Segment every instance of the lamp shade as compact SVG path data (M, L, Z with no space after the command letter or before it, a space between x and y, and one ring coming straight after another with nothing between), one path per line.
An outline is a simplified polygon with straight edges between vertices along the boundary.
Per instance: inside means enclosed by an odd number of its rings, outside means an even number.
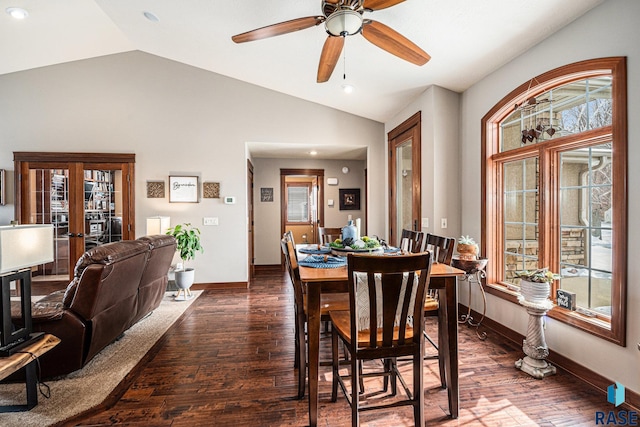
M53 232L53 224L30 224L28 225L0 226L0 274L19 270L21 269L54 261Z
M363 19L361 14L355 11L348 9L338 9L325 20L325 28L328 33L334 36L345 36L357 34L362 29Z
M146 231L146 235L154 235L165 234L170 227L170 217L166 216L156 216L147 218Z

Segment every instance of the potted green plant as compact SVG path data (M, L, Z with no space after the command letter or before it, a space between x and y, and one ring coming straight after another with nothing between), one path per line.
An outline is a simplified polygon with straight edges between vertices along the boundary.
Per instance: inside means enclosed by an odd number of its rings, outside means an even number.
M546 301L549 295L550 291L551 282L561 278L561 276L550 271L547 267L535 270L524 270L515 272L515 276L520 279L520 293L525 300L534 303L540 303Z
M189 289L194 282L195 274L195 268L186 268L186 262L194 259L197 252L203 252L200 236L200 230L189 223L175 225L177 226L168 229L167 234L173 236L176 240L177 247L176 248L183 262L183 268L175 271L175 281L179 289L178 296L179 298L181 290L185 292L185 297L190 293Z

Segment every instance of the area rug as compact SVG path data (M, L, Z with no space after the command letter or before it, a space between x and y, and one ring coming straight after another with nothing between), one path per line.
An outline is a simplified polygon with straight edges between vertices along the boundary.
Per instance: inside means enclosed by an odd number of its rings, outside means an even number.
M193 297L186 301L174 301L174 292L168 292L159 306L152 315L142 320L128 330L121 339L108 346L82 369L68 375L62 379L45 381L49 385L51 397L47 399L39 393L38 405L29 411L14 413L0 413L0 427L37 427L50 426L63 421L100 405L154 345L198 297L203 291L192 291ZM0 384L0 405L24 404L26 400L25 384L15 384Z

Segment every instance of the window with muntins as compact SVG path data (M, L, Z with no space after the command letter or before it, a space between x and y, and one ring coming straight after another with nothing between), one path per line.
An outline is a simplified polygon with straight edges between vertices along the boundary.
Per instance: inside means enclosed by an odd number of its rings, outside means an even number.
M618 344L625 345L627 200L626 179L627 158L626 67L625 58L604 58L567 65L534 78L508 95L483 118L483 199L486 203L482 213L483 229L482 248L491 261L487 267L487 291L515 302L520 287L515 271L548 267L562 277L553 284L551 298L555 302L558 289L570 296L576 307L555 307L548 315Z

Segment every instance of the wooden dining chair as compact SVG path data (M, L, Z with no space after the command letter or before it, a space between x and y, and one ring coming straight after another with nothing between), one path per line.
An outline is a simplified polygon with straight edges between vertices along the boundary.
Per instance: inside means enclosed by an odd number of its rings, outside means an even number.
M413 253L417 253L424 252L425 248L425 233L421 231L416 231L407 229L403 229L401 233L400 248L408 252Z
M286 233L281 242L281 247L285 260L285 262L294 291L294 312L295 316L294 339L295 354L294 359L294 368L298 368L298 392L297 396L300 400L304 397L307 371L306 329L307 317L307 311L306 296L303 290L303 285L300 278L298 261L296 254L295 245ZM330 321L329 311L333 310L349 310L349 304L348 295L345 293L322 293L321 298L320 313L321 317L321 321Z
M444 389L446 386L446 382L444 360L444 356L437 346L444 341L442 332L446 326L443 323L443 317L439 308L439 304L437 291L433 290L429 290L425 302L425 309L424 311L425 317L438 317L437 329L438 329L438 345L433 340L429 335L425 329L424 333L426 339L436 351L436 354L426 354L424 359L438 359L441 384ZM430 251L435 262L450 265L452 260L453 253L456 241L454 238L450 238L427 233L425 237L425 250Z
M423 357L425 339L423 334L424 322L423 306L431 270L431 254L426 252L422 253L386 257L348 254L349 312L331 311L333 372L332 389L332 401L337 401L337 390L339 384L352 410L352 426L358 426L360 411L407 405L413 405L415 426L424 426L424 374ZM392 396L397 395L397 379L401 384L406 394L405 400L393 399L393 403L360 405L360 400L366 400L366 396L359 393L359 377L380 376L390 379ZM413 363L413 390L409 389L397 368L396 358L411 356ZM338 340L343 343L350 356L350 375L342 377L339 372ZM359 361L384 359L383 369L361 375L358 365ZM347 391L345 380L348 376L351 381L351 392ZM376 393L376 401L381 396Z
M318 227L318 242L320 245L324 245L334 241L338 238L341 238L341 232L342 234L341 228L322 227Z

